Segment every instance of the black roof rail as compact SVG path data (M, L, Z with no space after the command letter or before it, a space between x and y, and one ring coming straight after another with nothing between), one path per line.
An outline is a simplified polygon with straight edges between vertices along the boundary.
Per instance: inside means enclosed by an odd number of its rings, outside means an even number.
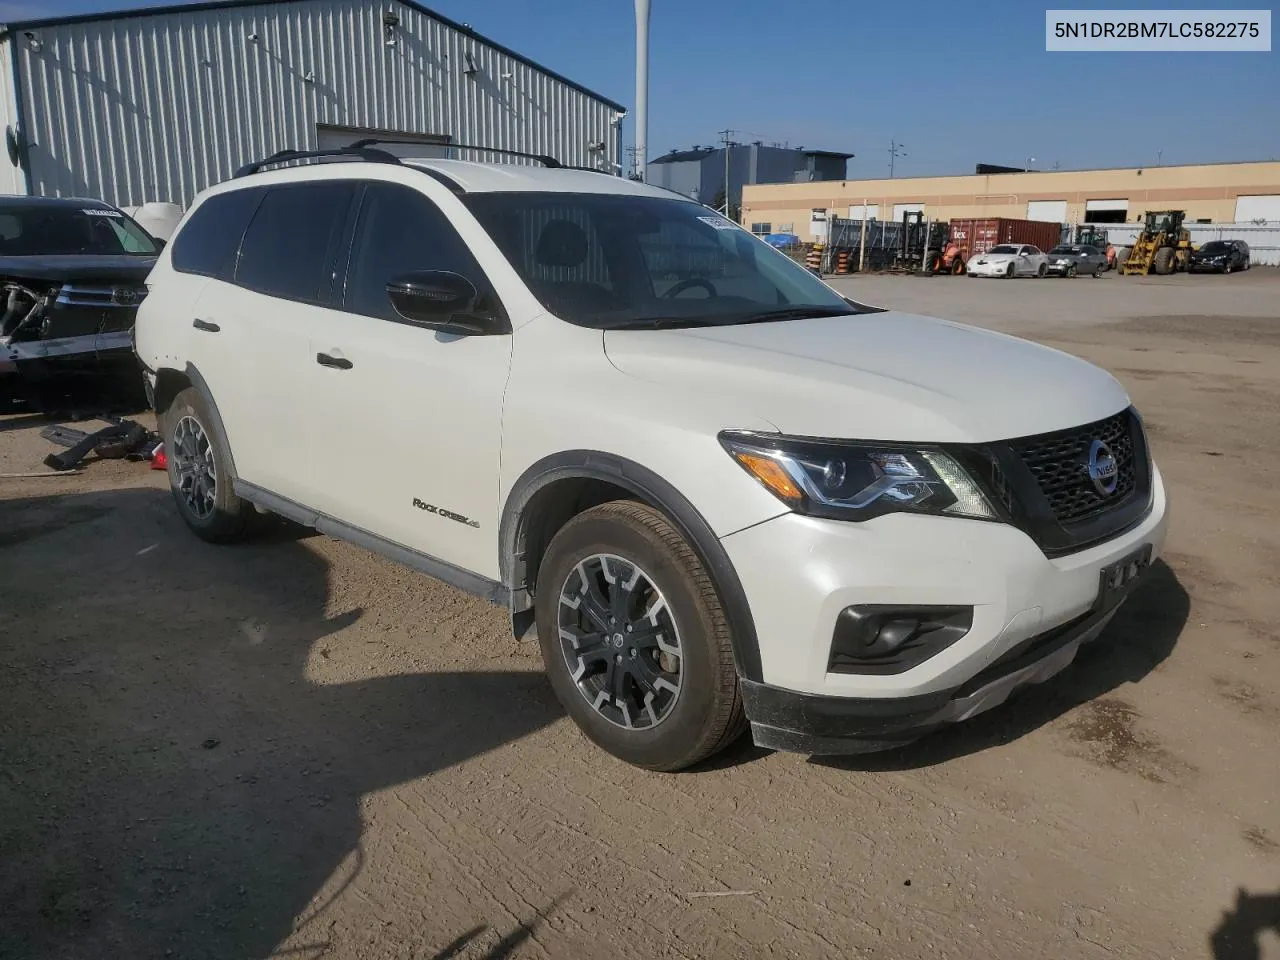
M366 138L351 143L351 149L363 149L380 144L405 144L427 146L436 146L447 149L462 149L475 150L528 159L536 161L548 168L565 168L564 164L552 156L502 148L459 143L449 141L436 143L428 141L387 138Z
M341 157L368 162L379 163L400 164L400 159L388 152L365 147L360 144L355 144L347 147L302 151L288 149L279 151L264 159L243 165L234 173L234 178L241 178L257 172L268 166L298 160L331 157Z

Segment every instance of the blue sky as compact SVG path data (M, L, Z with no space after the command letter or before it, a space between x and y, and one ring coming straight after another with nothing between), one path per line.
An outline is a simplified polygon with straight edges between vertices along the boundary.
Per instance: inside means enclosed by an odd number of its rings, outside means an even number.
M737 139L773 141L854 152L850 177L886 176L890 139L906 144L896 175L971 172L977 161L1021 166L1032 155L1040 169L1242 160L1280 159L1280 53L1085 54L1044 51L1044 6L1024 0L808 4L785 0L652 0L650 124L650 157L674 148L713 142L726 126L742 132ZM429 0L427 5L626 105L634 105L634 19L632 0ZM154 5L123 0L0 0L0 20ZM1215 4L1165 0L1157 5L1131 1L1125 6L1204 9ZM1106 6L1056 1L1053 8Z

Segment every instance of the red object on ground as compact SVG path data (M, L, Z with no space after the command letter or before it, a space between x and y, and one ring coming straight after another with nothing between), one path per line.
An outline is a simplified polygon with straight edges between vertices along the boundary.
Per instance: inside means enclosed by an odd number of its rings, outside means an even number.
M167 457L164 450L163 443L155 449L152 455L150 468L154 470L167 470Z
M988 252L993 247L1002 243L1034 244L1043 252L1047 252L1059 243L1062 227L1058 223L1000 218L957 218L950 221L949 235L951 240L959 244L966 260Z

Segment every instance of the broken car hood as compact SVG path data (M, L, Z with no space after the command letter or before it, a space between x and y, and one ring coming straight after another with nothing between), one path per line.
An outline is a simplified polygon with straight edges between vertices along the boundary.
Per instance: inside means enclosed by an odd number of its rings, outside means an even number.
M156 260L153 256L107 255L69 255L65 256L38 256L0 257L0 279L16 279L30 281L70 282L117 281L123 280L141 282L145 280Z
M605 350L611 362L624 374L688 394L689 402L741 409L744 421L754 416L775 424L784 433L813 437L936 442L984 442L1025 436L1081 425L1112 415L1130 404L1123 387L1105 371L1073 356L1006 335L933 318L893 312L742 325L665 330L618 330L605 333Z

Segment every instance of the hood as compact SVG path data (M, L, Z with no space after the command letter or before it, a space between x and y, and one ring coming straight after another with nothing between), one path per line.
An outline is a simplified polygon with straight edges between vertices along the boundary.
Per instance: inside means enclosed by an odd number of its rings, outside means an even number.
M1208 251L1201 249L1202 250L1193 251L1191 255L1193 259L1211 259L1224 258L1230 255L1230 251L1225 249Z
M604 347L611 362L624 374L669 388L695 404L701 401L742 410L744 416L766 420L786 434L827 438L940 442L981 442L1013 438L1077 426L1110 416L1130 404L1124 389L1107 372L1067 354L1012 337L933 318L893 312L840 317L665 331L608 331Z
M34 256L0 257L0 277L36 281L67 282L145 281L156 261L155 256L105 255L69 255L65 256Z
M987 262L995 263L1012 261L1018 258L1018 254L1003 254L984 253L976 255L975 259L983 260Z

